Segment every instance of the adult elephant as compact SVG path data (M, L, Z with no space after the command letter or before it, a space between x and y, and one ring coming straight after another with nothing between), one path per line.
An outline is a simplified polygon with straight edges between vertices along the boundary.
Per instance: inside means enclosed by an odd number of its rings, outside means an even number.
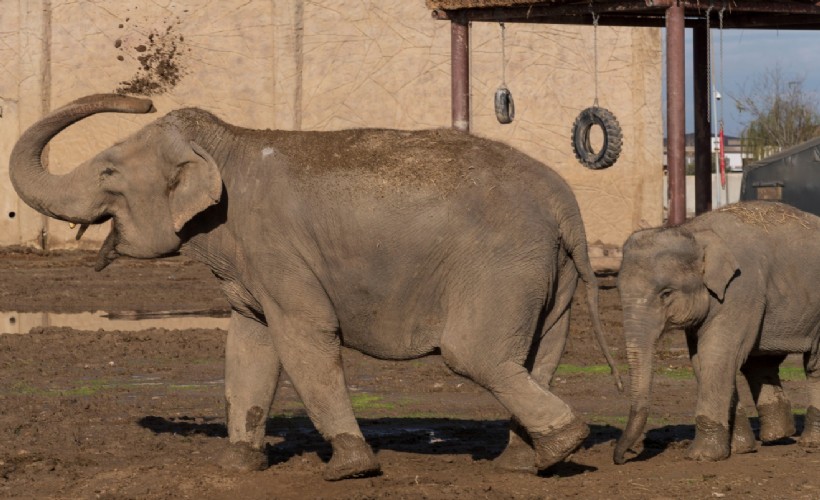
M49 114L24 133L13 150L10 167L13 184L24 202L48 216L85 225L114 220L96 266L100 270L119 255L152 258L184 251L211 267L232 307L226 352L226 401L230 447L222 462L241 468L262 468L268 464L262 449L266 419L282 367L288 373L316 428L331 444L334 452L323 476L331 480L374 473L380 466L358 428L346 390L340 355L341 344L382 359L411 359L439 351L449 367L488 389L513 415L510 444L498 462L505 468L541 470L563 459L581 444L589 429L563 401L549 391L549 382L565 345L572 298L579 277L584 281L597 339L614 371L602 334L598 313L596 280L590 266L581 215L571 189L553 170L506 145L454 131L351 130L331 132L259 131L230 126L206 111L194 108L173 111L60 177L47 173L40 160L47 142L71 123L98 112L148 113L154 110L150 100L114 95L98 95L79 99Z
M778 367L788 353L803 353L805 370L809 383L809 407L801 445L820 447L820 373L818 359L820 336L820 295L816 292L820 278L820 218L777 202L751 202L734 204L700 216L683 225L674 228L643 230L632 235L624 246L624 255L618 282L624 317L624 329L631 377L631 407L627 427L615 447L614 461L623 464L626 452L641 435L648 416L654 352L660 334L673 329L684 329L698 385L695 437L686 456L699 460L720 460L729 456L733 441L742 443L735 452L749 451L750 426L743 411L736 413L737 394L735 384L737 370L741 370L748 380L761 415L761 439L771 440L794 433L793 416L777 375Z

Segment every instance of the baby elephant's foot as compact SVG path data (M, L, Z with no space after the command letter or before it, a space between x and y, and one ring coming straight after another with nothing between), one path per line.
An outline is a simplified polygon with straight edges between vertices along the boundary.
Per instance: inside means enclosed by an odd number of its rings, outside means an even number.
M536 454L536 460L535 465L538 470L543 470L559 462L564 459L580 447L584 440L589 434L589 427L579 418L573 416L573 420L566 424L547 433L543 434L531 433Z
M687 451L686 458L693 460L704 461L716 461L726 459L730 454L730 437L728 427L713 421L703 416L696 416L696 429L695 438Z
M350 434L340 434L331 439L333 454L325 469L323 476L325 480L331 481L376 475L380 472L380 466L370 447L362 437Z
M252 447L250 443L244 442L233 443L226 447L217 459L218 465L225 469L234 470L242 472L258 471L266 469L269 465L267 456L262 449Z
M820 448L820 410L811 405L807 410L805 417L805 422L804 429L798 441L799 445L808 449L816 449Z
M761 405L758 408L760 423L760 439L764 442L771 442L792 436L796 431L794 423L794 419L789 401L785 399L781 399L774 403Z

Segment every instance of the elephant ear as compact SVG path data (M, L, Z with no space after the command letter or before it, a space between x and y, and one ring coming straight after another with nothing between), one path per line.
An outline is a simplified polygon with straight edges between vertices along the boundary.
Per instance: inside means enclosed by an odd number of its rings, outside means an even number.
M718 300L722 302L729 284L740 270L739 265L732 251L722 238L712 231L704 231L697 234L697 238L703 246L703 260L704 264L703 279L706 287Z
M171 187L170 196L170 208L175 231L179 232L186 223L198 213L219 202L222 191L222 180L216 163L208 152L191 140L191 152L190 159L179 165Z

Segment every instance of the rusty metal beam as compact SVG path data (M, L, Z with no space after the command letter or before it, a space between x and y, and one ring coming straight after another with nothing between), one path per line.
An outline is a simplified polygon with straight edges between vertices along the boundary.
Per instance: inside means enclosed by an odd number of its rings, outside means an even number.
M592 15L588 13L574 15L566 15L534 16L527 18L517 18L509 19L502 17L477 20L483 22L501 22L525 24L550 24L573 25L586 25L590 26L593 24ZM621 14L601 16L598 24L602 26L614 26L645 27L660 28L665 26L665 18L662 12L657 15L633 15Z
M592 4L584 2L540 4L515 7L483 7L452 10L434 9L431 14L434 19L451 20L466 17L469 21L486 22L506 22L591 25L590 8L600 15L599 24L613 26L652 27L664 27L666 9L671 6L683 6L687 27L692 27L704 17L708 6L703 0L597 0ZM725 5L725 28L777 29L810 29L818 26L820 15L820 3L815 2L746 0L728 1L722 3L717 1L712 4L715 10Z
M720 2L716 1L711 4L716 9L720 9L724 4L726 15L741 13L786 14L820 14L820 5L814 2L787 1L745 0ZM711 3L700 0L646 0L646 6L668 8L673 6L677 7L682 6L685 10L686 15L695 15L705 13Z
M759 15L744 13L743 14L725 15L724 20L724 29L786 29L809 30L816 29L820 24L820 14L813 14L791 15L785 14Z
M465 18L451 20L451 91L452 127L458 130L470 132L470 97L469 52L469 21Z
M465 15L470 21L488 21L492 22L502 20L509 22L513 22L517 20L524 21L529 19L547 16L553 17L562 16L582 16L590 14L591 8L589 3L573 3L569 4L532 5L521 7L491 7L450 10L436 9L432 11L432 18L439 20L453 20ZM640 2L626 0L622 1L595 2L592 6L592 10L602 16L609 13L651 12L653 9L647 7ZM658 12L663 12L663 8L654 10Z
M685 220L686 213L685 200L685 84L685 68L684 39L685 32L684 17L684 7L675 5L668 7L666 15L667 91L667 153L669 210L667 224L671 226L682 224Z
M694 123L695 196L695 213L699 214L710 211L712 207L712 184L711 137L709 105L711 93L708 70L709 45L707 28L705 23L700 23L693 30Z
M787 30L813 30L820 29L820 15L788 16L758 15L730 16L724 17L724 29L745 29L766 30L770 29ZM665 28L665 14L662 10L657 13L637 14L620 14L601 15L598 25L603 26L618 26L638 28ZM501 16L495 18L474 20L478 22L501 22L525 24L587 25L592 26L592 16L588 14L581 14L573 16L532 16L526 19L518 18L511 19ZM686 28L693 28L703 22L703 17L694 17L690 16L685 19Z

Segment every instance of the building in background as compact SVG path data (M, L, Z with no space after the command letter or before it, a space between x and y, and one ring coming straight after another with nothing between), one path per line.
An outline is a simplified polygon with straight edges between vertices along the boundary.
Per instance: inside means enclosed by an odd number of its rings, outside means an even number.
M724 136L724 153L726 170L730 172L743 172L743 166L753 157L750 153L744 151L741 138L732 136ZM685 162L687 175L693 175L695 166L695 148L694 133L689 133L685 135ZM717 160L717 156L719 149L719 141L717 137L712 137L712 146L713 162ZM663 167L665 170L667 163L667 142L664 138Z
M740 199L745 200L763 200L778 201L789 204L807 212L820 216L820 136L751 164L744 169Z

